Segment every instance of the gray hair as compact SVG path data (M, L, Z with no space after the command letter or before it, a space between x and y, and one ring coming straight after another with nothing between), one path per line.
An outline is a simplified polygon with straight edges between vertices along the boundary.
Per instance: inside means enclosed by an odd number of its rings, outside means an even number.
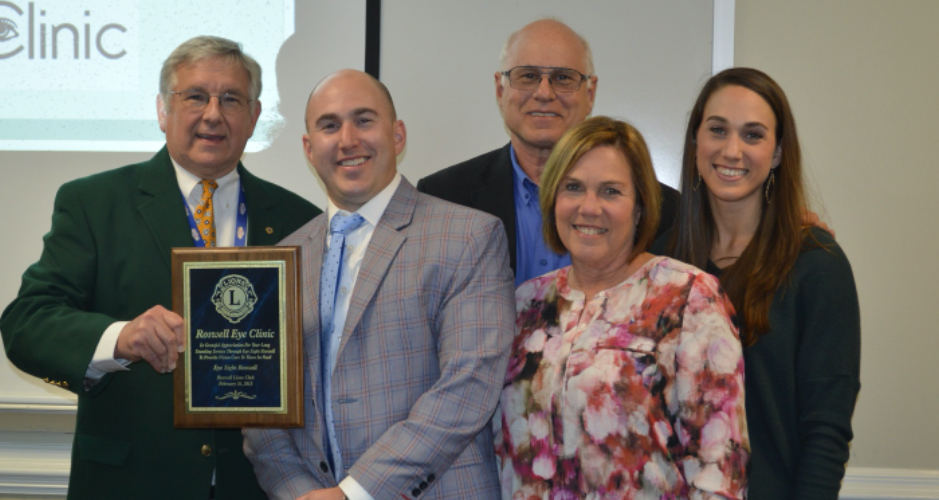
M500 71L511 69L507 67L510 49L513 45L524 33L528 27L535 23L546 21L552 21L562 26L568 30L578 38L583 47L585 55L584 65L588 76L594 76L594 68L592 52L590 45L584 37L575 31L562 21L555 18L547 17L532 22L516 31L509 36L502 48L499 61Z
M159 90L165 107L169 101L171 89L175 86L178 68L182 65L205 59L220 59L228 63L239 63L249 74L249 96L252 100L252 109L262 90L261 67L256 60L242 51L241 44L224 38L212 36L198 36L186 41L177 47L164 62L160 75Z

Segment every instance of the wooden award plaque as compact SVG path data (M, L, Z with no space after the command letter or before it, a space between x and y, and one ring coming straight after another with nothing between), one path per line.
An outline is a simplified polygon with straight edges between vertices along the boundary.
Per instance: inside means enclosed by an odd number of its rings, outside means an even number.
M186 346L174 373L174 420L176 428L239 427L303 427L303 358L299 274L299 247L231 247L227 248L173 248L172 256L173 308L185 321Z

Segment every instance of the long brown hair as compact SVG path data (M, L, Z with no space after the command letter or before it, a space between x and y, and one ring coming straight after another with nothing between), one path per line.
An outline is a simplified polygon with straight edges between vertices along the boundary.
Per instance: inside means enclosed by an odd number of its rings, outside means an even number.
M764 203L756 232L736 262L723 271L720 280L742 320L742 339L745 345L751 345L770 330L769 309L777 291L786 280L800 252L804 235L802 212L805 202L801 162L801 152L791 108L783 91L776 82L763 72L750 68L731 68L718 73L705 84L691 112L685 138L681 177L681 203L678 217L668 254L702 269L707 265L711 249L716 236L716 228L706 189L697 188L696 135L702 123L705 106L713 93L727 86L740 86L755 92L768 103L776 118L775 140L781 151L780 165L773 170L775 181L765 189L769 199Z

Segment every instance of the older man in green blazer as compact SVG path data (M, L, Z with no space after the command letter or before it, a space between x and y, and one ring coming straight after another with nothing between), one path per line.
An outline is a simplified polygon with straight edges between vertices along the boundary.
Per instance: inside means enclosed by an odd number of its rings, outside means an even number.
M56 197L51 230L45 237L41 259L26 270L18 296L3 313L0 325L8 358L20 369L78 394L78 410L68 495L69 499L232 499L265 498L243 453L241 430L174 430L172 373L184 343L182 319L171 311L170 248L200 245L273 245L321 212L301 197L249 174L239 161L260 113L260 66L233 41L212 37L197 37L179 46L163 65L157 109L160 125L166 136L166 146L150 160L63 184Z

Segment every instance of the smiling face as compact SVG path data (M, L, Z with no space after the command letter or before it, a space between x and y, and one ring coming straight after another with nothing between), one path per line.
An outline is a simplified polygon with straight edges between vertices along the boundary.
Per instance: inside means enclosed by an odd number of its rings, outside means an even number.
M556 93L545 76L535 90L518 90L511 87L507 78L496 72L495 79L497 101L506 126L509 130L513 146L517 149L527 148L533 151L550 151L567 130L580 123L590 114L594 102L597 78L592 76L590 80L583 82L579 90L571 93ZM564 25L555 21L546 20L534 23L524 28L509 48L503 71L518 66L535 66L573 69L588 75L585 47L579 37Z
M182 167L191 173L203 179L217 179L232 171L237 165L243 153L247 141L252 135L261 110L260 101L254 101L240 112L222 112L217 98L212 98L204 109L197 111L186 108L181 101L183 96L171 94L165 104L162 97L158 98L157 108L161 130L165 132L167 148L172 158ZM171 90L179 92L192 89L200 90L212 95L228 93L249 97L250 75L240 64L226 62L219 59L203 59L176 67L175 85Z
M574 268L613 273L627 269L634 242L639 212L636 207L636 195L630 167L622 151L613 146L603 145L590 150L581 157L561 180L558 186L555 205L555 213L558 236L570 253Z
M357 71L345 70L332 75L318 85L311 96L307 108L307 133L302 137L306 155L326 187L330 200L343 210L355 211L370 200L391 182L396 172L396 157L405 147L406 133L403 122L395 119L391 104L369 75Z
M728 85L714 92L706 103L701 124L696 135L696 164L712 203L746 203L759 211L763 187L771 169L779 165L781 155L775 138L776 118L769 104L752 90L736 85Z

